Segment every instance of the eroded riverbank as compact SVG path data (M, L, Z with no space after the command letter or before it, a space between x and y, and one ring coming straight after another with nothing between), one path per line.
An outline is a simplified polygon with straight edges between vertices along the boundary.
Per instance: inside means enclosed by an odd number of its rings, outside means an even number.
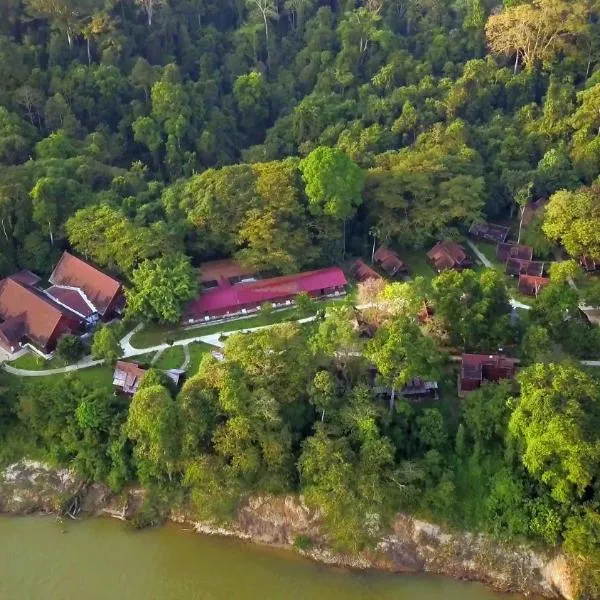
M180 523L181 527L199 532L233 537L278 547L291 546L299 535L312 541L312 545L305 550L306 555L321 563L361 569L367 573L375 570L399 573L428 573L481 582L496 590L556 598L572 596L567 566L563 556L535 552L525 547L505 546L483 536L448 531L405 515L398 515L390 531L373 550L356 555L346 555L333 552L328 546L317 515L306 507L298 498L289 496L277 498L263 497L249 499L239 510L236 521L225 528L217 528L208 523L195 522L192 513L181 511L171 513L171 519ZM83 514L94 516L103 515L127 519L134 515L143 492L135 490L119 497L112 496L106 488L96 485L83 487L68 471L55 471L35 463L22 462L6 470L0 479L0 511L15 514L23 514L40 511L51 512L71 505L74 496Z

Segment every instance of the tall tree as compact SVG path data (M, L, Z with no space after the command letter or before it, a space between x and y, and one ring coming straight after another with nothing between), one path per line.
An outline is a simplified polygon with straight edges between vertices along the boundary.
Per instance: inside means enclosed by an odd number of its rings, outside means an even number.
M301 162L300 166L306 186L306 193L309 199L309 205L314 214L325 214L343 222L344 230L344 256L345 254L345 233L346 223L355 213L357 208L362 202L362 192L365 180L365 175L361 168L357 165L344 153L337 149L322 146L314 150Z

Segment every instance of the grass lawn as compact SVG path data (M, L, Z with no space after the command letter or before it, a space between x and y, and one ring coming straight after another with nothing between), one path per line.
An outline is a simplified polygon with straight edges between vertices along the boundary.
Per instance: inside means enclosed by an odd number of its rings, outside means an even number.
M190 362L188 366L187 372L187 376L190 377L194 375L198 372L199 365L203 357L213 349L213 347L209 345L200 342L198 343L194 342L189 345L190 358Z
M497 260L496 255L496 244L490 242L480 241L479 240L474 244L486 258L495 266L500 267L505 266ZM468 246L465 247L470 250Z
M242 329L258 327L293 320L300 318L296 309L292 307L265 314L260 313L240 319L205 325L201 325L190 328L184 328L176 326L163 326L150 323L145 325L143 329L132 336L131 343L133 347L143 349L147 347L163 343L167 340L176 340L187 339L217 333L234 331ZM340 300L329 299L315 303L321 308L338 303Z
M76 371L73 376L94 389L102 389L112 390L113 367L109 365L99 365Z
M157 362L152 366L158 369L168 370L169 369L178 369L183 365L185 358L183 347L179 346L174 346L164 351L160 356Z
M62 367L66 365L66 362L61 358L55 355L51 360L46 360L40 356L29 351L28 353L9 363L12 366L16 368L30 370L42 370Z
M407 250L399 250L399 255L403 261L407 264L409 271L409 275L413 278L420 276L424 278L429 283L437 274L427 260L426 250L411 251Z

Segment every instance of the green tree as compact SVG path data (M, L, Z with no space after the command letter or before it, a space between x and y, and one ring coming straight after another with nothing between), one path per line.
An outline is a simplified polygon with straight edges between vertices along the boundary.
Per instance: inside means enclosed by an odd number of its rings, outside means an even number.
M159 482L167 478L171 480L175 474L180 451L179 418L176 404L170 395L167 389L161 386L152 386L141 389L134 395L129 408L126 427L127 433L134 444L134 454L140 481L146 485L150 485L154 482Z
M196 296L198 287L196 275L187 258L183 256L172 256L149 260L145 260L133 271L132 280L132 287L126 290L127 310L129 315L146 320L153 320L163 323L175 323L181 318L184 304Z
M117 325L111 324L107 324L99 327L94 334L91 347L91 354L96 359L103 359L111 364L115 362L122 352L120 341L121 328Z
M521 388L520 398L515 400L515 407L509 423L509 429L520 452L522 462L531 475L550 488L553 498L567 505L582 497L590 488L600 465L600 438L598 434L598 425L600 417L600 391L596 382L577 367L565 364L538 364L523 370L518 377Z
M362 170L343 152L334 148L320 147L312 151L299 165L302 172L311 211L315 214L325 214L343 222L345 231L346 223L355 213L357 208L362 202L361 192L364 186L365 176ZM345 253L345 232L344 234L344 255Z
M68 363L73 363L78 361L85 353L85 347L80 337L71 334L67 334L60 337L57 343L56 350L57 354Z

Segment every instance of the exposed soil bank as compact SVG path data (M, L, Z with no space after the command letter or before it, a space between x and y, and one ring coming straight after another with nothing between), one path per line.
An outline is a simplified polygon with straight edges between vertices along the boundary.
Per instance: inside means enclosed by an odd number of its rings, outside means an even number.
M286 496L282 497L252 497L240 508L235 522L226 527L217 527L209 523L194 521L193 515L182 512L173 513L170 519L194 528L199 533L233 536L264 544L291 546L299 535L310 539L314 544L303 553L315 560L329 564L364 569L370 568L401 573L427 572L456 578L482 582L496 590L550 598L573 599L573 588L567 561L563 555L535 551L523 546L508 546L481 535L445 531L438 526L401 514L396 516L389 534L381 539L375 549L355 555L338 553L329 548L321 526L319 515L304 505L301 498ZM106 487L96 484L85 486L67 470L55 470L31 461L22 461L7 468L0 476L0 512L15 514L64 511L75 507L83 514L91 516L110 516L126 520L133 516L141 503L144 491L133 489L117 498Z

